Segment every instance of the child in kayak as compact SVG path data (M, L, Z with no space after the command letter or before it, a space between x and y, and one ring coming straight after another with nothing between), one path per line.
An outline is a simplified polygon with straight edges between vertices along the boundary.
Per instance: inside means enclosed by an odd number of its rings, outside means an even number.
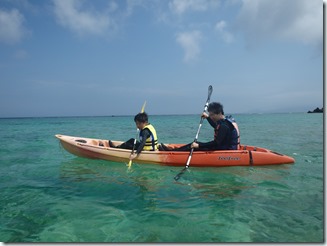
M140 113L135 116L134 119L136 126L140 131L139 136L139 141L136 141L135 147L134 144L135 139L133 138L132 138L125 142L120 145L116 146L109 140L109 146L113 148L131 149L135 148L136 149L136 153L132 153L130 157L130 161L134 159L140 154L142 150L153 151L158 150L158 140L155 128L148 122L148 115L144 112L145 113Z

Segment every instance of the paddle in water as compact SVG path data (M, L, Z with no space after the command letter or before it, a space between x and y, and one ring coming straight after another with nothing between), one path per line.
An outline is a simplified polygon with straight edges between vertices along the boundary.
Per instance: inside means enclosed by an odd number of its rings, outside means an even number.
M134 152L138 136L139 136L139 131L140 131L137 127L137 132L135 140L134 138L133 148L131 154L131 156ZM146 105L146 101L145 101L140 112L140 113L144 113L144 110ZM128 168L130 169L132 164L132 160L130 159L128 163Z
M181 176L189 167L191 159L193 154L194 148L191 148L191 150L187 160L186 165L184 169L173 178L177 181ZM207 99L204 109L203 113L204 112L206 112L209 104L211 95L213 90L212 86L210 85L208 88L208 95ZM194 142L198 142L197 141L199 134L203 121L204 118L202 116L200 122L194 141Z

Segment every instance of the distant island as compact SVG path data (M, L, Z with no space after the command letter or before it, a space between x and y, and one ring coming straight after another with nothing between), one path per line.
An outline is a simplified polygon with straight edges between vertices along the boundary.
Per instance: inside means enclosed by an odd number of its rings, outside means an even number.
M307 113L323 113L323 106L320 110L318 107L312 111L308 111Z

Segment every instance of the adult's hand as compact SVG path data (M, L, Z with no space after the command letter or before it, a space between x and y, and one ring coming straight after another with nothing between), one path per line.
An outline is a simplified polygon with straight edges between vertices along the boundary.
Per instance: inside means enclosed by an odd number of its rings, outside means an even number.
M194 141L191 145L191 148L199 148L199 144L195 142Z
M203 118L208 118L210 116L205 112L203 112L201 116Z

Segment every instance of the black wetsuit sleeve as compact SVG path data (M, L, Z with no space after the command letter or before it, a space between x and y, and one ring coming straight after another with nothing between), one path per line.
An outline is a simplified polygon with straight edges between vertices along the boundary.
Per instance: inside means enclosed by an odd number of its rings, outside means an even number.
M146 143L146 139L150 137L151 135L150 131L149 129L145 129L141 131L142 141L141 143L140 141L140 144L136 152L137 156L142 151Z
M218 134L216 138L212 141L205 143L199 143L199 147L201 148L216 149L220 149L222 143L226 137L226 136L228 133L229 129L227 125L225 124L221 124L218 130Z
M215 128L217 127L217 123L216 123L213 121L212 120L209 116L207 119L207 120L212 127Z

